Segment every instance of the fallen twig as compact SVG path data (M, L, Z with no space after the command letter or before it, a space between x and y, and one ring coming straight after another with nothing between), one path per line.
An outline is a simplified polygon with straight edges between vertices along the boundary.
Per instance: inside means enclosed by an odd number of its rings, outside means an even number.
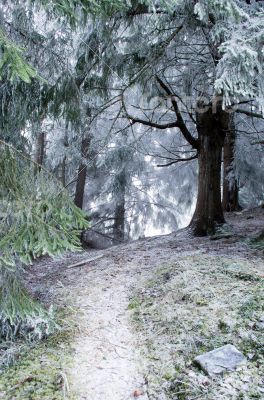
M80 267L84 265L93 261L95 261L104 257L104 255L99 255L101 256L98 256L88 259L83 260L74 264L72 264L66 267L69 269L72 268Z

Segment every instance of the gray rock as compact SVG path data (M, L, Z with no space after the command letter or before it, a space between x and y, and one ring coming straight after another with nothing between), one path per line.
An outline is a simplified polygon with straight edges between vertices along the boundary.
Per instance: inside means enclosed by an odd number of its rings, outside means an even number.
M105 235L100 233L101 232L95 232L91 230L88 229L87 231L83 232L82 237L82 242L83 246L90 248L97 249L106 249L112 246L113 244L113 240Z
M226 233L222 232L224 233L217 233L211 236L210 235L210 240L214 241L224 239L228 239L235 235L234 234L229 232L230 233Z
M254 325L256 329L260 331L264 331L264 321L259 321L261 322L256 322Z
M194 362L199 365L204 372L210 376L218 374L223 374L224 372L233 371L241 364L246 362L246 359L242 353L237 350L235 346L229 344L214 350L201 355L195 358Z

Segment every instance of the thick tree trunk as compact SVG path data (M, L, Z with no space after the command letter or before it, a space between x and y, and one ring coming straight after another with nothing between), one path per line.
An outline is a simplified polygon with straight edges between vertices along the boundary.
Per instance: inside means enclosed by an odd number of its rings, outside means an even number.
M76 206L82 209L83 208L84 196L86 180L87 170L87 166L85 162L81 162L78 169L78 173L76 186L75 197L75 201L74 201ZM88 154L90 143L90 138L84 138L82 139L81 150L82 157L84 160L88 158Z
M211 106L204 111L197 112L197 126L199 143L198 158L199 167L198 186L198 194L195 212L192 220L190 226L196 236L203 236L214 233L216 226L225 222L221 200L221 171L222 151L226 132L230 115L222 110L220 106L216 106L216 110Z
M235 154L235 148L236 134L234 122L233 117L230 122L230 128L227 132L224 145L223 168L223 194L222 205L225 212L239 211L241 208L239 204L239 188L237 180L234 174L233 167L234 160Z
M221 168L222 146L221 142L215 141L211 136L206 135L201 137L201 142L200 140L201 147L198 158L199 167L198 188L198 192L196 208L191 224L194 234L198 236L202 236L213 233L216 224L224 223L224 218L221 201Z

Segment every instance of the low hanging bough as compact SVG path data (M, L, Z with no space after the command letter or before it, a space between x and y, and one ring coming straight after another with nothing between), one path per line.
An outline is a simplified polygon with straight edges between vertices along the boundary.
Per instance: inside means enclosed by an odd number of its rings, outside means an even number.
M0 146L0 207L1 211L0 218L0 339L11 340L17 337L21 337L31 340L40 339L53 332L57 328L53 310L47 310L31 297L23 284L23 277L26 272L26 266L38 257L44 255L57 256L66 251L75 251L80 249L80 232L88 226L87 221L84 213L74 205L66 190L62 188L53 176L44 170L39 171L30 158L1 141Z
M54 332L58 327L55 320L55 316L52 308L46 310L36 301L31 297L23 285L22 271L19 266L19 262L6 265L7 264L1 260L0 275L0 310L0 331L1 339L6 340L12 340L19 336L31 341L36 340L40 340L45 337Z

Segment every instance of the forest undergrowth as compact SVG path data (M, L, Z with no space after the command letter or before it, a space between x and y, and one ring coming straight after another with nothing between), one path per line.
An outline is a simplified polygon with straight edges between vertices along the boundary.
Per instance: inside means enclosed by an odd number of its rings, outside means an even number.
M74 320L74 310L66 305L57 310L56 317L57 329L52 335L40 341L36 341L30 342L22 339L12 342L2 341L0 344L0 397L7 400L20 399L30 399L34 400L51 399L55 400L70 399L69 386L66 372L72 363L72 341L78 328Z
M183 258L172 264L162 266L137 292L130 304L135 325L144 335L143 353L147 360L146 377L148 384L149 399L178 399L182 400L201 399L261 399L264 392L264 354L263 350L264 336L264 292L263 265L260 261L237 257L234 261L228 258L206 255L196 255ZM248 363L235 372L213 378L207 376L193 363L194 357L227 344L235 345L248 359Z
M263 354L264 332L263 247L254 243L263 225L263 208L228 215L228 223L233 226L232 234L213 240L209 238L192 238L186 229L169 235L148 238L100 251L90 250L76 254L69 253L61 259L42 258L32 266L26 287L47 306L55 304L62 314L57 333L37 344L21 342L12 345L6 342L1 342L1 354L0 398L41 400L60 399L126 400L133 399L135 394L142 400L245 399L263 399L263 383L264 361ZM213 378L209 377L193 363L195 356L229 343L235 345L247 359L246 364L234 372Z

